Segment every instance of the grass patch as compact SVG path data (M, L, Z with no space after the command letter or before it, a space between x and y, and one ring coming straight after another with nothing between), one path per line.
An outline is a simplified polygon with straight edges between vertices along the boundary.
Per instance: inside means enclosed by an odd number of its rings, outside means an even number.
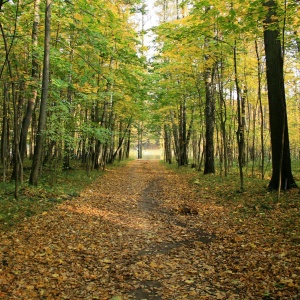
M300 244L300 194L299 189L293 189L286 191L281 191L279 199L277 191L271 192L266 189L270 179L270 173L266 174L264 181L258 171L253 177L253 175L249 173L244 172L244 191L241 193L238 168L231 168L227 177L221 176L218 173L203 175L203 171L199 172L189 167L179 167L175 164L171 165L166 164L167 168L174 171L186 175L190 183L195 186L199 193L199 201L207 203L216 204L229 210L229 214L233 223L248 222L251 224L259 224L268 232L274 231L278 234L287 239L292 243ZM300 174L299 169L294 168L293 174L299 188L300 186Z
M18 200L14 200L14 182L0 182L0 230L6 230L34 215L41 213L50 209L61 202L80 196L80 194L84 189L98 178L102 176L103 171L96 171L96 170L89 172L88 177L86 170L82 168L80 164L76 162L72 163L73 169L67 170L55 170L45 167L39 180L39 185L35 187L28 184L28 180L30 172L29 168L26 168L24 174L24 184L20 187ZM106 168L116 168L126 165L127 161L123 161L123 162L110 165Z

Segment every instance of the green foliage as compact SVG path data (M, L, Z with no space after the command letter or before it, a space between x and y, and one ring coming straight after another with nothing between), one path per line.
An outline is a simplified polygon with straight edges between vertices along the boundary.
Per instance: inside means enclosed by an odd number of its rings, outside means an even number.
M105 143L109 141L112 135L112 134L108 129L101 127L100 127L96 124L92 124L92 126L89 126L89 124L83 123L79 129L79 134L85 137L86 138L94 138L102 143Z
M180 106L186 102L186 122L190 125L194 140L190 142L189 148L190 152L196 152L195 144L199 145L198 151L202 152L205 141L201 140L205 127L204 119L205 105L205 73L208 68L215 68L213 80L216 103L216 126L218 130L219 148L223 142L220 132L222 120L226 131L228 148L234 156L236 152L235 130L236 122L236 98L233 51L236 46L238 58L237 69L241 83L247 87L247 122L248 142L255 141L256 159L260 154L260 125L264 127L265 148L267 153L269 146L268 112L266 102L266 91L262 89L263 112L265 120L263 126L259 119L258 106L257 59L254 45L257 41L260 59L264 59L262 37L265 9L260 0L250 1L238 0L229 2L209 0L203 1L180 1L180 14L176 15L175 3L168 1L170 12L174 12L174 16L166 17L168 21L154 28L157 51L149 63L140 53L141 42L130 18L132 11L140 10L144 14L148 8L140 1L54 1L52 19L51 60L51 86L49 94L46 137L49 143L56 142L56 146L73 150L85 141L93 148L95 140L100 141L101 145L115 147L120 136L124 133L120 127L133 123L132 134L133 138L143 123L144 134L159 138L165 124L173 134L181 123ZM26 101L32 97L32 88L37 86L40 94L40 83L33 82L31 76L31 59L34 52L39 62L39 74L42 70L43 50L44 3L41 3L41 21L37 47L33 53L31 34L33 18L33 3L26 1L20 6L6 2L0 17L8 42L12 46L9 59L12 63L14 80L24 85L23 90L18 88L22 97L18 98L19 128L26 109ZM297 59L297 39L299 35L299 5L294 1L279 4L278 14L281 27L285 24L286 64L287 91L291 138L292 153L295 157L299 151L298 127L299 123L299 111L293 108L298 107L297 74L299 67ZM3 82L10 83L6 66L2 75L0 92L3 97ZM262 86L265 86L265 69L261 67ZM1 67L4 63L5 54L2 47L0 58ZM15 39L13 38L16 13L18 15ZM11 105L9 104L10 125L12 129ZM34 116L38 120L38 102ZM256 129L252 127L257 120ZM256 109L256 115L251 114Z

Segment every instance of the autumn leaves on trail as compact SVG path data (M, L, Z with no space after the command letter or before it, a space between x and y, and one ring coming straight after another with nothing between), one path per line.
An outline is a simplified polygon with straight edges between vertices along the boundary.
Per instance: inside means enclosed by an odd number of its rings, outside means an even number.
M26 220L12 231L1 233L0 260L0 299L9 299L174 299L299 299L299 243L289 244L285 237L265 227L255 219L234 219L239 207L224 206L214 195L214 191L200 184L190 184L194 181L192 173L184 174L168 170L158 162L138 160L117 169L111 168L78 198L64 202L51 211L45 212Z

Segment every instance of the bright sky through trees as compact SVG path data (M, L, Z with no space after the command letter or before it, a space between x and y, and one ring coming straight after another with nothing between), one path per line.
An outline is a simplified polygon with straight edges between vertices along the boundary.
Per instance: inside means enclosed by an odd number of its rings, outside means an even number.
M145 9L146 14L145 14L142 19L142 15L140 12L136 13L134 17L134 21L137 25L137 31L140 32L142 31L142 26L144 26L143 30L147 32L146 33L143 38L144 45L149 48L148 53L146 56L150 58L152 55L153 57L153 52L155 51L153 43L153 33L150 29L154 26L158 25L158 17L156 13L156 9L157 9L154 5L154 0L145 0L144 3L146 6L146 11Z
M154 5L154 0L146 0L147 8L147 19L148 21L146 25L147 29L148 27L150 28L158 24L158 18L156 13L156 9Z

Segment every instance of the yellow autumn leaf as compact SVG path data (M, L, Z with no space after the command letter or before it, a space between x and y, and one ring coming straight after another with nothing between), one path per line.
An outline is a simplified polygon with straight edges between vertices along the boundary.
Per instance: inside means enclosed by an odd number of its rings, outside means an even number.
M77 245L77 250L80 251L82 251L86 249L84 245L80 243Z
M194 282L194 280L185 280L185 283L188 284L193 284Z
M83 18L83 16L82 15L78 13L74 13L74 19L81 21Z
M151 262L150 265L151 268L157 268L158 266L155 262Z
M45 247L45 252L50 255L51 253L52 255L52 251L51 248L47 247Z

